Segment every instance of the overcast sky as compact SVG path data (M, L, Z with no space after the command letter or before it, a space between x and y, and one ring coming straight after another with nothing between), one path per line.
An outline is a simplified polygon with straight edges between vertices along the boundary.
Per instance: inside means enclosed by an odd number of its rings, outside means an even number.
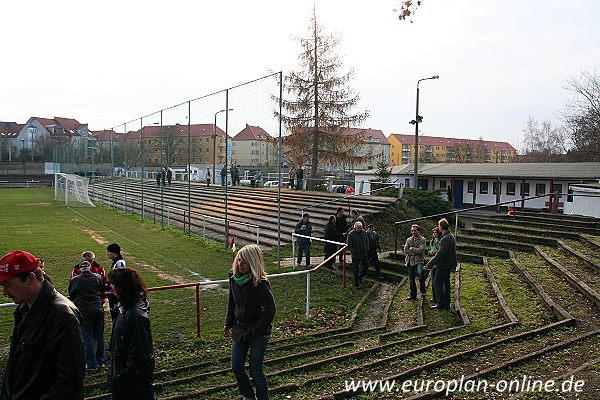
M109 128L155 111L277 71L287 72L296 68L300 46L293 39L307 33L313 0L199 1L54 1L3 1L0 6L3 56L0 78L0 121L25 122L30 116L75 118L95 130ZM570 95L564 88L566 79L600 65L600 2L596 0L424 0L412 23L398 20L393 10L401 0L316 0L318 19L327 31L341 36L340 50L346 67L356 71L352 87L361 94L360 108L371 111L365 127L380 129L385 133L413 133L415 128L407 123L414 118L417 79L439 74L441 79L421 82L420 114L424 116L421 133L427 135L508 141L519 148L523 129L530 114L539 120L550 119L559 125L561 112ZM266 121L271 115L272 80L249 90L230 93L230 107L234 108L230 133L245 123L264 125L272 132L275 124ZM211 123L215 112L225 105L222 97L217 101L200 106L193 112L192 123ZM154 117L144 120L149 123L158 122Z

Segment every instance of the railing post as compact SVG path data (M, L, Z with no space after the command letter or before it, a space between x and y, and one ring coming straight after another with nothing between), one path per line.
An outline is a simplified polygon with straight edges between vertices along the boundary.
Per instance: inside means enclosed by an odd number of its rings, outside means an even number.
M200 337L200 286L198 283L196 286L196 333L197 337Z
M170 225L170 212L168 208L167 211L167 225Z
M395 242L394 253L395 256L397 256L398 244L398 224L394 223Z
M186 212L184 209L183 214L183 229L185 233L186 230Z
M307 278L306 283L306 318L307 320L310 319L310 277L311 273L309 271L306 275Z
M205 240L206 238L206 219L205 215L202 215L203 225L203 236Z
M295 237L293 233L292 234L292 263L293 261L292 268L294 269L296 265L295 260L296 260L295 255Z
M457 212L455 220L455 234L454 232L455 237L457 237L458 229L458 223L459 215Z
M256 236L256 244L259 245L259 232L260 228L259 227L255 228L257 229Z
M343 251L342 277L343 279L343 286L345 289L346 285L346 248L344 248Z
M153 223L156 223L156 203L153 203Z

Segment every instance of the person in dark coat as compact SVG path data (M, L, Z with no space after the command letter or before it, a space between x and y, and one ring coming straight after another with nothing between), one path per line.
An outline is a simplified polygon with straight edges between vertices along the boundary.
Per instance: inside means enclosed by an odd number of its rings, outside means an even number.
M369 224L367 227L368 249L367 254L369 263L374 267L378 279L383 279L383 275L381 273L380 265L378 255L381 252L380 237L373 224Z
M157 186L160 186L161 181L162 169L160 168L158 168L156 172L156 180Z
M450 272L456 270L457 265L456 244L455 237L449 230L449 222L444 218L438 222L438 227L441 233L441 237L439 241L439 247L433 258L430 259L425 266L425 270L430 270L434 265L436 268L436 272L433 284L435 289L437 304L430 306L434 309L446 309L450 308Z
M347 243L352 256L352 266L354 278L354 286L362 288L363 286L363 278L365 275L368 268L368 257L367 253L368 247L368 240L366 232L363 229L363 224L358 220L354 225L354 229L348 234Z
M86 371L91 372L95 371L100 367L104 367L106 359L105 353L104 330L104 317L103 304L105 289L105 284L102 277L98 274L91 271L91 263L87 261L83 261L79 265L80 273L72 278L69 282L68 290L70 299L74 302L81 314L81 323L85 349ZM94 342L96 345L96 350L94 353Z
M165 167L163 167L161 173L161 185L164 186L165 186L165 182L167 174L167 171Z
M304 175L304 170L301 165L296 173L296 190L302 190L302 187Z
M232 164L230 170L230 175L232 183L232 186L235 186L236 184L236 180L235 165Z
M336 218L335 225L338 236L337 241L344 243L346 242L346 234L348 231L348 226L347 217L342 207L338 207L336 211ZM339 253L339 263L341 264L343 261L343 253Z
M227 315L223 333L232 335L231 367L237 381L240 394L246 399L268 400L268 385L263 369L263 362L276 310L270 284L266 276L263 256L260 247L256 245L245 245L238 253L233 262L232 269L229 274L229 298ZM249 371L254 387L251 383L245 367L246 359L249 353Z
M98 263L95 259L95 254L91 251L84 251L81 256L82 260L77 264L75 265L71 274L71 279L81 273L80 269L80 265L81 261L88 261L91 265L91 272L97 274L101 276L105 285L107 285L108 281L106 273L102 265Z
M85 371L85 359L79 312L73 303L56 291L54 287L44 278L44 274L40 267L40 259L25 251L14 250L0 258L0 282L5 296L10 298L19 305L14 313L14 328L11 338L7 365L4 371L3 382L0 392L0 399L42 399L79 400L83 399L83 382Z
M111 270L118 268L126 268L126 263L121 254L121 249L119 243L113 243L107 246L107 254L108 258L112 260ZM108 295L109 303L109 308L113 322L116 315L116 309L118 301L114 295ZM107 289L111 289L108 286Z
M108 276L113 290L119 301L118 312L113 324L110 342L110 351L112 355L109 373L109 383L112 400L152 400L156 398L153 382L153 375L155 366L149 309L147 297L147 290L143 281L136 270L127 267L113 269Z
M334 241L338 242L338 235L335 224L336 220L336 215L331 215L328 222L325 226L325 240ZM325 242L324 245L324 259L328 258L336 252L339 246L336 244ZM335 256L324 266L332 270L335 262Z
M224 186L225 186L226 180L227 170L227 166L225 165L224 164L220 172L221 181L221 185Z
M306 257L306 266L309 267L310 265L310 251L311 239L306 238L302 237L298 237L297 241L298 243L298 249L297 264L300 265L304 254ZM310 218L308 213L305 213L302 219L296 225L295 229L295 233L305 236L311 236L312 232L312 225L310 222Z
M169 168L167 168L166 176L167 178L168 186L171 186L172 176L173 178L173 173L171 169Z

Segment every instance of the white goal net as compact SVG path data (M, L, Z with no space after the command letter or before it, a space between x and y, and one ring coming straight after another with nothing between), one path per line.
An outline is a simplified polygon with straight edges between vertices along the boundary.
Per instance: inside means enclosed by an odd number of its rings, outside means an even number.
M60 173L55 173L55 200L60 201L64 200L66 206L78 204L76 203L89 205L95 208L94 204L89 197L88 192L89 179L87 178L72 174Z

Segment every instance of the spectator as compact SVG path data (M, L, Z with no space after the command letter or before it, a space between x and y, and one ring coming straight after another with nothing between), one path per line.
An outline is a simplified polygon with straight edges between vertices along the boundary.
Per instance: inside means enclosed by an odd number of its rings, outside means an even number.
M238 165L235 165L233 169L233 174L234 172L233 178L235 183L234 184L239 186L240 184L240 171Z
M289 188L293 190L294 190L295 186L296 171L294 167L292 165L289 170L288 176L289 178Z
M255 183L256 187L260 187L262 182L262 174L260 170L257 170L257 171L255 175Z
M121 254L121 249L118 243L113 243L107 246L108 258L112 260L111 270L126 267L126 263ZM108 297L109 301L109 309L111 314L111 318L114 320L117 314L116 308L118 304L117 300L114 294Z
M224 332L227 336L231 331L232 339L231 364L232 370L236 378L240 394L246 399L252 399L263 400L268 399L268 385L263 369L263 362L276 309L269 281L266 276L263 256L260 248L256 245L245 245L238 253L233 262L232 269L229 274L229 300ZM246 357L249 352L249 369L254 387L251 383L245 368Z
M439 242L441 235L440 231L438 227L433 229L432 235L432 239L427 249L427 254L430 256L434 256L437 252L439 248ZM436 272L437 270L435 265L432 265L430 271L430 279L432 290L432 297L431 301L435 304L437 304L437 298L434 285L432 284L435 280Z
M172 172L171 168L167 168L166 177L168 182L168 186L171 186L171 183L173 175L173 170Z
M107 277L104 269L102 265L95 261L95 254L91 251L86 251L81 254L82 261L88 261L91 265L91 272L97 274L101 276L105 285L108 283ZM80 274L80 262L74 266L70 279Z
M380 280L384 278L382 274L381 275L380 265L378 257L378 252L381 252L380 239L379 235L372 223L367 226L368 250L367 254L369 263L373 265L377 276Z
M420 228L418 224L413 224L410 229L411 235L406 241L404 246L405 260L405 264L408 271L408 275L410 292L407 300L414 300L417 296L416 278L419 278L419 285L421 296L426 296L425 275L423 268L424 255L426 247L426 239L420 235Z
M437 303L430 307L434 309L448 309L450 306L450 272L455 270L457 265L456 250L456 242L454 236L449 230L449 222L444 218L438 222L438 228L441 234L439 242L439 248L433 258L431 258L424 268L429 269L435 265L437 269L433 283L435 290Z
M166 167L163 167L161 173L161 182L162 186L165 186L165 182L167 173Z
M162 171L161 167L160 169L159 167L156 172L156 178L157 186L160 186Z
M112 396L111 400L155 400L155 394L153 380L153 375L155 366L149 310L146 287L138 272L133 269L125 267L113 269L108 276L113 290L119 301L119 305L113 325L110 343L110 351L112 355L109 373L109 383Z
M0 399L44 399L77 400L83 399L83 385L85 362L79 312L73 303L62 295L46 280L40 267L40 259L25 251L14 250L0 258L0 284L3 289L3 294L19 305L14 312L14 328L11 338L7 365L3 375L3 383L0 389Z
M300 265L301 264L303 253L306 257L306 263L307 269L310 265L310 251L311 239L303 237L298 237L297 241L298 243L298 249L297 264ZM310 218L308 213L305 213L302 218L297 224L295 228L295 233L305 236L311 236L312 230L312 225L310 222Z
M352 266L354 278L354 283L355 287L363 288L363 278L365 275L368 268L368 257L367 253L368 249L368 240L366 232L363 229L363 224L359 221L354 222L354 228L348 235L347 241L350 252L352 256Z
M226 182L227 171L227 167L225 163L222 168L220 173L221 181L221 185L224 186L225 186Z
M366 225L366 223L363 217L360 215L358 210L357 209L353 209L350 214L351 220L350 226L353 228L356 222L361 222L362 226L365 227Z
M302 184L303 186L304 171L302 167L303 166L300 166L296 173L296 190L302 190L303 188Z
M233 165L232 163L230 170L230 175L232 183L232 186L235 186L236 184L235 167L234 163Z
M69 296L80 312L81 316L81 324L85 348L86 372L94 372L100 367L105 367L104 321L103 298L105 291L105 283L100 275L91 271L93 265L88 261L82 261L79 265L80 273L71 279L68 286ZM96 344L96 350L94 353L94 341Z
M338 241L338 235L335 224L336 222L336 216L332 214L329 218L328 222L325 226L325 240L334 241L334 242ZM324 245L324 259L328 258L336 252L338 248L337 244L325 242ZM335 256L325 266L329 269L333 269L335 261Z
M337 241L344 243L346 242L346 234L348 231L348 226L347 217L342 207L338 207L336 211L336 219L335 224L338 235ZM341 264L343 261L343 255L341 252L339 255L339 263Z
M207 168L206 177L207 187L210 187L211 181L211 173L210 168Z

